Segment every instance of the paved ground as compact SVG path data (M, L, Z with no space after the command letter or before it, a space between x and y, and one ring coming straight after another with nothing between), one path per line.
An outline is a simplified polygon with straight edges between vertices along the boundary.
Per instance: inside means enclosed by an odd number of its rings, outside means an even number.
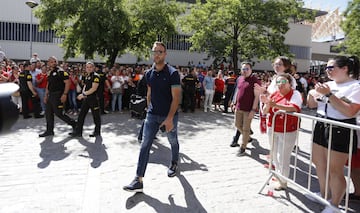
M180 148L180 174L174 178L167 178L167 169L170 159L170 150L166 137L160 133L153 146L144 182L144 193L136 194L123 191L122 187L130 182L135 174L139 148L136 137L141 121L130 117L129 113L103 115L102 137L95 139L87 137L93 131L92 118L89 113L86 121L82 140L68 137L69 127L62 122L56 121L55 137L39 138L38 134L44 131L45 119L19 119L11 134L0 136L0 213L28 212L35 213L93 212L100 213L137 212L200 212L279 212L320 212L323 206L307 200L304 196L304 192L292 185L286 191L274 192L274 196L267 196L268 185L261 194L259 191L268 177L268 170L263 167L269 147L267 136L259 132L259 121L254 119L253 126L255 141L247 147L246 156L237 157L238 148L230 148L229 144L235 131L233 127L233 115L216 112L208 112L196 111L196 113L180 114L179 132ZM297 183L307 186L307 179L304 172L308 170L308 155L310 144L311 121L303 119L300 137ZM312 175L311 190L317 191L316 175ZM360 211L359 205L351 202L350 206Z

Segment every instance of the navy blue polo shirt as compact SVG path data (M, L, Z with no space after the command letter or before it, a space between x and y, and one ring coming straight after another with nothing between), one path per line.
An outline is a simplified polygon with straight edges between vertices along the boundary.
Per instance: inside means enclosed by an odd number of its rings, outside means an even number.
M155 115L167 116L169 112L172 100L172 96L171 89L174 87L180 87L180 77L178 71L174 68L166 64L162 71L157 71L154 65L150 70L146 72L146 80L148 85L151 89L151 97L150 104L148 107L148 112Z

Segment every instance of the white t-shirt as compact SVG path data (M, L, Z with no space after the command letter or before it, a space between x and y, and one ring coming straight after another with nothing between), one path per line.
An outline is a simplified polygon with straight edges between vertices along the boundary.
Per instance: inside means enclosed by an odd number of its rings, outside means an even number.
M299 81L303 84L305 91L308 87L308 84L306 79L304 77L300 77Z
M345 102L354 103L360 104L360 86L359 81L355 80L350 80L352 81L337 84L335 81L331 81L324 83L327 84L330 88L332 93L337 97L345 101ZM332 106L330 102L327 105L327 117L328 117L340 120L353 118L344 115ZM317 101L318 103L317 113L321 115L325 116L325 106L327 101L327 97L323 97L321 101Z
M122 76L117 76L115 75L111 77L112 87L112 89L120 88L121 86L124 82L124 80Z

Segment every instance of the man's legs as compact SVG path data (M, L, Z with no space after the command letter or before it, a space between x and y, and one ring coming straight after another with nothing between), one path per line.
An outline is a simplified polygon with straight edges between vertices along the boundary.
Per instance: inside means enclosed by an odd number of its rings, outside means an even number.
M178 115L175 115L173 119L173 123L174 127L171 131L167 133L167 137L169 142L171 146L172 155L170 167L168 171L168 176L170 177L174 177L176 174L179 157L179 147L177 131L178 117Z
M138 164L136 174L139 177L144 177L149 157L149 153L155 136L159 129L160 124L157 120L157 116L148 113L144 123L143 136L140 152L138 160Z
M46 131L43 133L39 135L39 137L43 137L47 136L54 135L54 116L53 105L50 100L50 97L47 101L45 113L46 123Z
M251 123L252 119L249 119L249 112L242 111L243 115L243 120L242 132L242 143L241 147L245 149L246 149L248 142L250 138L250 133Z

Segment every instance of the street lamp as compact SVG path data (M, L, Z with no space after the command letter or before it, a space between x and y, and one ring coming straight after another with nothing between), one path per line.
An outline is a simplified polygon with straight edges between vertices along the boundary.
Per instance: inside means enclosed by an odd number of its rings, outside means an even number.
M33 18L32 9L39 5L36 1L30 0L28 1L26 1L25 4L31 8L30 15L31 13L30 28L30 59L32 56L32 32Z

